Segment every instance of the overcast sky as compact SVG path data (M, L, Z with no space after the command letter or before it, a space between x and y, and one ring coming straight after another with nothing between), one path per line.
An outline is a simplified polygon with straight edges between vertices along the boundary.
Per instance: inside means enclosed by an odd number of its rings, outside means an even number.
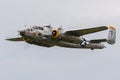
M0 80L120 80L120 45L119 37L120 31L119 33L120 27L119 28L120 22L120 0L0 0ZM39 25L41 26L51 24L54 28L57 27L62 26L65 30L74 29L78 29L83 28L100 26L104 25L109 26L107 25L112 25L116 26L117 32L117 40L115 45L109 45L105 43L105 44L107 48L106 48L102 50L98 50L90 51L92 50L74 49L70 49L57 47L47 48L37 46L33 45L28 45L28 44L24 42L14 43L16 42L11 42L4 40L5 38L18 36L17 30L25 28L24 27L24 25ZM88 38L86 39L100 37L102 38L107 37L107 31L95 34L84 36Z

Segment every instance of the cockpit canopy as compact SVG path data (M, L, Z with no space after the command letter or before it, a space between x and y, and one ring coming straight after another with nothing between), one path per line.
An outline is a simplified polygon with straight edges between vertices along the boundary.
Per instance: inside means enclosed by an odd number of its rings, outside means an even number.
M31 28L24 29L27 31L37 31L41 30L42 31L47 29L52 30L53 28L49 25L45 26L42 26L44 27L38 26L31 26Z
M34 26L30 29L37 30L44 30L44 28L39 26Z
M50 29L54 29L49 25L45 26L43 26L49 28Z

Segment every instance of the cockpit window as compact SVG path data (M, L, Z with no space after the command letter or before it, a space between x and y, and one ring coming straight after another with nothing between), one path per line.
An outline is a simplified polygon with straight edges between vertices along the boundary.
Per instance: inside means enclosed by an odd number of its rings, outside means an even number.
M30 31L29 27L27 30L26 28L26 31Z
M38 30L43 30L43 28L41 27L37 27L40 29Z
M51 29L53 28L49 25L47 26L43 26Z
M42 30L43 30L43 28L39 26L33 26L33 29Z

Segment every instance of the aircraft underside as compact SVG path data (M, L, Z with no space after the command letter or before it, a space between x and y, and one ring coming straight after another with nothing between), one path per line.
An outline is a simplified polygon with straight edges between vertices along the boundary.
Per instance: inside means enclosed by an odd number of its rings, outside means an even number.
M81 45L83 41L82 39L73 37L68 37L67 39L59 40L45 39L41 39L40 37L36 37L35 39L31 37L26 37L26 41L24 37L24 40L28 43L33 44L44 47L49 47L58 46L68 48L77 48L90 49L103 49L105 46L104 45L100 43L101 44L96 43L92 43L86 44L85 42L84 46Z

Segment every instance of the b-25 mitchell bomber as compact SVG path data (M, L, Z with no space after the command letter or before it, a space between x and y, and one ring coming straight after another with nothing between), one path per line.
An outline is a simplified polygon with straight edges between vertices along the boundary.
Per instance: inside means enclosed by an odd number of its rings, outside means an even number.
M16 41L24 41L30 44L34 44L39 46L48 47L52 47L57 46L69 48L76 48L89 49L93 50L94 49L102 49L106 47L101 43L106 42L109 44L114 44L116 39L116 31L115 27L111 26L103 26L91 28L75 30L63 31L63 29L61 28L54 29L50 26L42 26L44 27L38 26L32 26L31 28L23 29L25 30L18 31L21 37L6 39L6 40L18 42ZM106 30L108 29L109 30L108 33L108 37L104 39L97 39L87 40L82 36L85 35L101 31Z

